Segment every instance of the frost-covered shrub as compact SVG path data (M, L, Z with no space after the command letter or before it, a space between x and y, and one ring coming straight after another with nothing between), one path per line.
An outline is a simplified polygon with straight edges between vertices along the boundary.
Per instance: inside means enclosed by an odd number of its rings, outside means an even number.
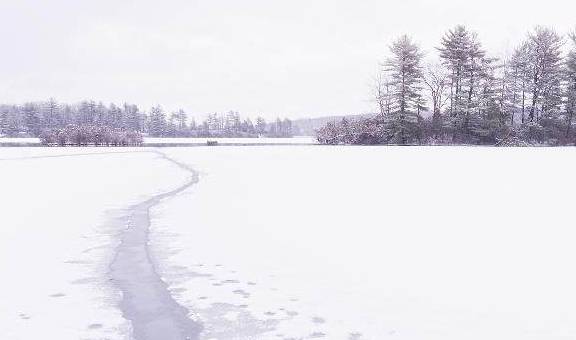
M42 144L45 145L51 145L56 144L58 140L57 137L57 132L52 130L45 130L40 134L39 138Z
M141 133L134 131L129 131L126 133L127 137L127 141L129 145L142 145L143 141L143 138Z
M497 114L491 115L472 115L465 120L460 117L443 117L435 122L433 116L426 119L422 118L410 129L403 131L405 142L401 144L397 137L398 126L393 122L382 116L352 120L344 119L340 122L331 122L317 130L317 139L319 143L329 145L349 144L364 145L386 144L419 145L482 145L505 146L551 146L576 144L576 137L568 133L566 119L558 116L545 116L539 117L538 121L524 123L512 127L504 123Z
M65 130L66 129L58 129L55 131L56 143L60 146L65 146L68 142L68 136Z
M98 146L137 146L142 145L143 141L142 135L138 132L134 131L127 131L120 129L115 129L105 126L79 125L68 125L66 128L46 130L41 134L40 138L42 145L53 145L66 146L70 145L81 146L91 145Z
M339 132L337 124L333 122L329 122L328 124L317 131L317 140L322 144L334 145L344 142L340 140Z

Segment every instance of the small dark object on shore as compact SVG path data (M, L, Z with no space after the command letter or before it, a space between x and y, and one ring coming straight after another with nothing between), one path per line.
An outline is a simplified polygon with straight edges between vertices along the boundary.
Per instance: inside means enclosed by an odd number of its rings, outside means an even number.
M207 146L216 146L218 145L218 141L210 140L207 141Z

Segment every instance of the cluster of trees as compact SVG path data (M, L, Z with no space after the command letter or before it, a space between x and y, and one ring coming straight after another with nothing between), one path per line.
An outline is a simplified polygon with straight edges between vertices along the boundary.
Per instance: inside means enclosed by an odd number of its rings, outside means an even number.
M198 123L192 118L188 124L186 114L182 111L177 112L167 119L161 109L157 107L151 110L150 115L149 135L154 136L202 137L257 137L261 136L268 137L292 137L297 130L291 120L277 118L274 122L268 123L263 117L258 117L255 122L248 118L242 118L238 112L231 111L225 114L220 114L216 113L210 114L202 122Z
M276 137L291 137L295 130L291 121L286 119L268 123L262 118L258 118L254 124L249 118L242 119L237 112L230 112L226 114L210 114L202 123L197 123L182 110L168 114L159 106L153 108L148 112L143 112L136 105L126 104L119 106L114 104L106 105L92 101L85 101L73 105L59 103L53 99L43 102L33 102L20 105L0 105L0 136L24 136L39 137L45 130L52 131L59 129L65 129L70 125L90 127L107 127L116 131L132 131L150 135L154 137L255 137L259 136Z
M39 137L43 145L47 145L70 146L68 145L81 146L93 145L96 146L142 146L143 140L141 133L134 131L129 131L117 128L113 128L106 126L82 125L75 125L71 124L63 128L47 129L42 132Z
M558 145L575 144L574 115L576 108L576 33L563 37L550 28L536 27L509 57L499 60L488 55L475 33L462 26L458 26L446 33L437 49L439 53L439 63L423 66L423 53L410 37L402 36L390 46L390 57L385 62L374 87L374 96L380 112L373 117L356 120L329 123L317 132L318 141L327 144L476 144L499 145ZM564 53L564 47L569 47L569 53Z
M136 105L125 104L122 108L113 104L108 106L92 101L85 101L72 105L60 103L53 99L43 102L32 102L21 105L0 105L0 134L7 136L27 136L38 137L46 130L62 129L70 125L87 126L99 126L130 131L144 132L145 119Z

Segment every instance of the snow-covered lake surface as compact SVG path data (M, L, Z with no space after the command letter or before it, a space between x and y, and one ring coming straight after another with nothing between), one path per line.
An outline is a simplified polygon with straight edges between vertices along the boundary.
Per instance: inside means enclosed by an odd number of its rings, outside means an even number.
M17 144L21 143L32 144L40 144L40 139L38 138L20 138L4 137L0 137L0 144Z
M196 144L205 145L209 141L215 141L222 145L231 144L313 144L317 143L316 138L309 136L298 136L300 137L284 138L156 138L148 137L144 139L144 144Z
M216 148L160 148L164 154L199 171L199 183L151 209L150 249L173 298L205 325L202 339L427 339L576 339L576 275L572 269L576 253L571 194L576 188L572 176L576 150L535 148L509 149L480 148L332 147L222 147ZM0 270L3 278L0 295L0 339L130 339L130 325L118 310L118 293L107 279L106 267L114 253L119 234L106 223L111 214L185 182L186 173L157 155L130 149L115 149L121 154L101 154L13 160L24 157L100 152L107 149L7 149L0 149L0 166Z
M131 326L123 319L118 307L119 293L110 283L107 271L118 241L119 230L110 227L107 223L129 205L137 203L156 193L169 190L184 180L185 175L166 162L158 159L158 155L147 153L125 153L128 149L108 149L104 152L122 152L117 154L100 154L104 149L58 148L7 148L0 151L0 339L13 340L48 339L70 340L87 339L129 339ZM63 158L57 155L72 155Z

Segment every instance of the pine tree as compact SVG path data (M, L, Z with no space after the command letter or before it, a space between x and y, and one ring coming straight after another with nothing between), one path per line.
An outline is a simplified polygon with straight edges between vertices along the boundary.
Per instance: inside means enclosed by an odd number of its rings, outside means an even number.
M442 46L438 48L442 62L448 68L450 75L450 118L449 123L453 136L453 142L458 135L462 142L468 143L483 137L487 134L482 127L484 118L483 111L491 100L495 89L486 86L493 86L493 75L495 59L487 57L485 52L475 33L471 33L463 26L458 26L454 29L447 32L442 41Z
M293 125L291 120L287 118L285 118L282 122L282 136L285 137L292 137L293 133Z
M173 115L176 122L176 129L179 135L183 134L187 129L187 115L184 110L180 109L175 113Z
M266 134L266 130L267 124L264 118L260 117L257 117L256 121L255 130L256 128L256 133L261 136L265 134Z
M109 109L108 107L109 126L110 126L116 129L121 129L125 128L125 122L123 112L119 107L114 104L110 104Z
M529 116L529 122L539 121L544 116L557 113L561 103L561 93L560 89L561 83L562 59L562 39L553 29L541 27L536 27L533 32L529 34L528 42L529 46L529 64L531 69L532 87L532 101Z
M463 26L459 25L453 29L448 31L442 39L441 47L437 48L440 53L440 57L443 63L448 69L450 73L450 117L456 117L463 109L463 92L466 90L462 88L468 63L471 46L471 33Z
M226 136L233 136L239 131L240 125L240 120L239 115L238 113L233 111L229 111L226 115L224 119L224 132Z
M26 128L28 134L35 136L39 136L42 130L42 124L38 107L33 103L26 103L22 109L24 117L24 124Z
M523 125L525 122L528 96L530 91L531 78L530 57L530 45L526 42L515 50L508 65L510 74L511 98L511 106L514 114L519 113L521 119L520 121Z
M165 114L163 110L160 106L156 106L151 109L149 119L149 134L154 137L160 137L164 136L167 124Z
M19 118L16 107L4 107L0 109L0 136L7 136L12 137L17 136L21 128Z
M572 43L572 48L567 57L565 70L566 90L566 116L567 122L566 135L567 139L574 143L574 139L572 135L572 127L574 116L576 113L576 32L569 35Z
M101 102L99 102L95 109L96 113L95 114L95 121L97 125L112 126L113 124L113 120L112 116L111 116L108 108Z
M417 134L418 122L418 112L422 102L421 85L423 76L421 66L422 53L417 45L405 34L392 44L390 48L391 56L385 63L385 71L390 81L392 108L390 114L387 118L391 140L396 143L404 145L412 142Z
M91 101L83 101L80 105L78 119L78 125L90 125L96 123L97 113L97 106L94 101L90 100Z
M51 98L44 104L43 111L43 126L50 129L54 128L58 126L60 121L60 110L59 105L55 99Z
M252 119L246 118L242 123L242 129L241 127L242 132L243 132L249 135L253 135L255 133L255 129L254 125L251 120Z
M142 130L142 118L139 109L136 105L132 105L125 103L124 105L124 109L126 124L127 129L134 131L141 132Z

